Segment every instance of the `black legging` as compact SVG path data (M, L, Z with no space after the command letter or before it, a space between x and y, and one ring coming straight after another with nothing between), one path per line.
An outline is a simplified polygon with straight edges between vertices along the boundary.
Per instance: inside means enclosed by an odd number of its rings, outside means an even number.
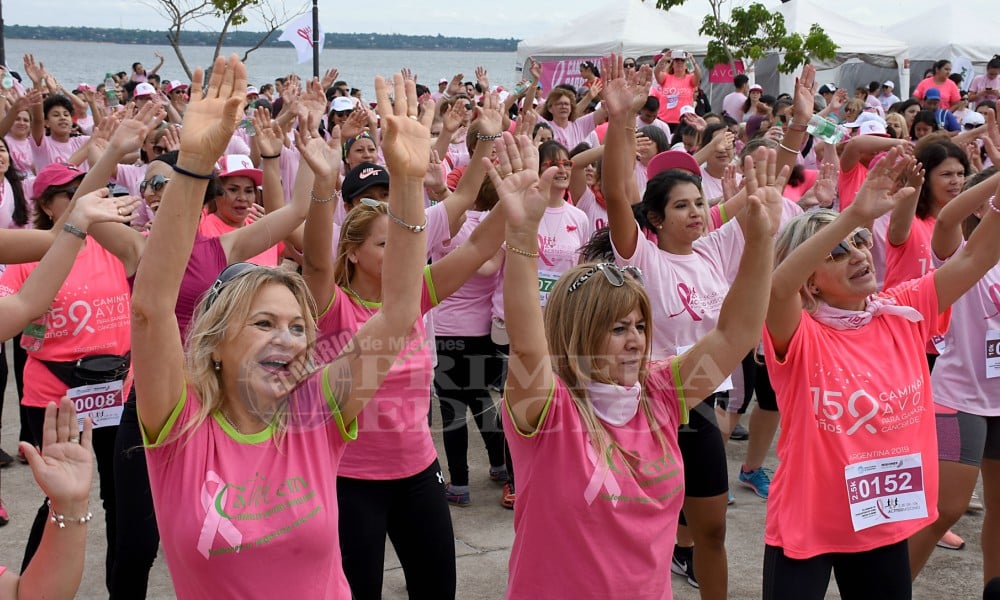
M105 513L107 551L106 556L106 585L110 591L112 567L115 561L116 521L117 517L115 488L113 471L115 440L118 429L117 425L93 429L93 446L97 462L100 495ZM29 535L21 568L22 573L27 567L38 548L49 516L49 508L44 500L37 513ZM44 422L45 408L27 407L25 411L30 430L35 439L41 440Z
M829 585L831 569L836 579L841 596L844 600L910 600L912 593L907 540L859 553L837 553L825 554L806 559L792 559L785 556L782 548L766 544L764 557L763 600L823 600Z
M487 387L499 376L499 362L495 355L495 347L488 335L479 337L459 337L441 336L437 337L438 364L435 370L434 386L439 398L443 429L443 442L447 459L450 479L453 485L467 486L469 482L467 457L468 445L468 431L465 408L471 410L485 445L491 467L504 466L504 440L502 429L497 428L496 408Z
M23 373L28 353L20 346L21 334L17 334L12 340L14 375L18 401L23 400ZM6 388L9 376L9 372L6 357L6 342L0 342L0 399ZM20 423L20 430L19 441L32 442L23 407L19 411ZM0 401L0 423L2 423L3 411L3 403Z
M159 538L151 493L146 460L136 408L135 388L133 387L125 406L115 442L113 465L117 503L116 551L109 590L111 600L123 600L142 599L146 597L149 573L157 554Z
M382 597L385 539L387 534L392 543L404 572L409 597L416 599L431 598L445 600L454 599L456 592L456 572L454 537L450 513L444 494L443 476L436 458L425 470L408 478L391 480L367 480L338 477L339 531L343 566L354 600L376 600Z

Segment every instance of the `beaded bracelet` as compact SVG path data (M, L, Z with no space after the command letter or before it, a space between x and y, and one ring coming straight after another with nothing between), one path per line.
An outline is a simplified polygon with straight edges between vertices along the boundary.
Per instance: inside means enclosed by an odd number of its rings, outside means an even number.
M310 190L310 200L315 203L324 204L328 203L338 196L340 192L334 191L328 198L320 198L316 196L314 190Z
M66 517L65 515L57 513L52 506L50 498L45 500L50 512L49 520L53 523L57 523L60 529L64 529L67 522L73 523L77 523L81 525L85 525L92 520L93 516L92 512L88 511L86 515L81 517Z
M999 214L1000 214L1000 208L997 207L995 203L996 197L996 195L992 195L994 196L991 196L988 202L990 209L995 212Z
M540 256L538 252L530 252L516 247L509 244L510 243L505 242L506 248L516 254L531 258L537 258Z
M176 173L197 179L204 180L211 180L215 177L215 173L213 172L207 175L193 173L175 164L171 167Z
M87 236L87 233L73 225L69 223L64 223L63 230L77 237L82 240L85 240Z
M502 138L502 132L498 132L498 133L490 135L486 135L479 133L476 134L476 139L479 141L491 141Z
M395 223L404 228L407 229L413 233L419 233L426 229L428 221L425 214L425 222L421 225L413 225L406 222L394 215L389 209L388 205L386 205L387 216Z

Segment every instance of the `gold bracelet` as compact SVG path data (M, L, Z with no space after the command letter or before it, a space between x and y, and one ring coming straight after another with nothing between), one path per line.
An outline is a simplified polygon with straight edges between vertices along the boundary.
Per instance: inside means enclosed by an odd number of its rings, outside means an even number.
M505 241L505 245L507 249L516 254L527 257L532 258L537 258L540 256L538 252L530 252L516 247L511 245Z
M636 127L632 126L630 127L628 126L625 128L627 132L634 133L637 131Z
M782 150L783 150L792 154L798 154L798 151L795 150L787 146L780 142L777 143L778 147Z

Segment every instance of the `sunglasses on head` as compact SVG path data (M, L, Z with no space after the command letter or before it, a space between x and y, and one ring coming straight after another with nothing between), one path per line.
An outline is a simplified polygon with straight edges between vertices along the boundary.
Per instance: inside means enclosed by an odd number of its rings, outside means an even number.
M145 193L147 189L151 187L153 192L161 192L166 184L171 180L161 175L154 175L154 176L141 182L139 188L141 193Z
M625 283L625 275L627 274L640 285L644 286L644 281L641 270L637 267L629 265L620 268L612 263L599 263L584 273L570 285L567 293L570 294L579 288L589 279L599 272L603 273L606 280L614 287L622 287Z
M387 207L387 203L382 201L377 200L372 198L364 197L359 200L360 204L368 207L378 209L378 208Z
M570 159L561 159L559 160L552 160L543 162L540 166L542 170L547 169L552 166L561 167L567 169L572 169L574 165L574 161Z
M852 248L860 250L863 249L871 249L873 245L873 236L870 230L862 228L855 231L849 238L838 243L830 253L827 258L828 261L838 262L849 256Z
M228 266L221 272L216 280L208 291L206 292L204 310L203 312L208 310L216 300L223 289L228 283L241 276L258 269L265 268L254 264L243 262L239 262Z

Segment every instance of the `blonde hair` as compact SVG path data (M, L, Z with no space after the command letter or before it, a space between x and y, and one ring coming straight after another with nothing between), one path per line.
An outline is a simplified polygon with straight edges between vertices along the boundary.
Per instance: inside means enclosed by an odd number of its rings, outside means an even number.
M776 242L775 253L775 268L779 265L799 246L825 226L837 219L837 213L829 209L821 209L799 215L789 220L782 229ZM812 313L817 309L819 300L811 291L807 282L799 291L803 306L807 312Z
M334 267L334 280L339 285L348 285L354 274L355 266L350 260L349 253L363 244L370 236L373 222L380 216L387 215L387 205L381 201L376 207L360 202L350 210L342 224Z
M316 341L316 306L302 277L293 271L266 267L256 267L238 275L221 286L216 295L211 290L200 300L194 314L185 345L186 378L199 397L201 405L195 417L172 437L172 441L200 426L212 413L221 409L225 394L221 384L221 372L215 370L213 355L221 346L233 338L248 316L254 300L264 286L277 285L286 287L295 297L305 321L307 352L311 357ZM287 414L283 406L271 421L275 443L279 446L286 428Z
M544 327L554 372L566 385L597 454L602 457L610 445L623 457L632 455L615 441L595 412L586 392L586 384L591 381L613 383L598 370L596 360L609 334L609 324L617 322L637 307L648 326L639 379L641 383L645 382L652 344L651 327L652 317L649 299L641 284L628 275L624 274L624 285L617 287L608 284L603 274L595 273L570 293L569 288L579 277L595 267L597 263L582 263L564 272L553 288L546 305ZM666 450L666 439L651 409L644 388L640 397L640 406L661 446Z
M898 139L906 139L908 133L908 129L905 118L901 113L887 113L885 116L885 122L893 127L893 131L898 135L893 136Z

